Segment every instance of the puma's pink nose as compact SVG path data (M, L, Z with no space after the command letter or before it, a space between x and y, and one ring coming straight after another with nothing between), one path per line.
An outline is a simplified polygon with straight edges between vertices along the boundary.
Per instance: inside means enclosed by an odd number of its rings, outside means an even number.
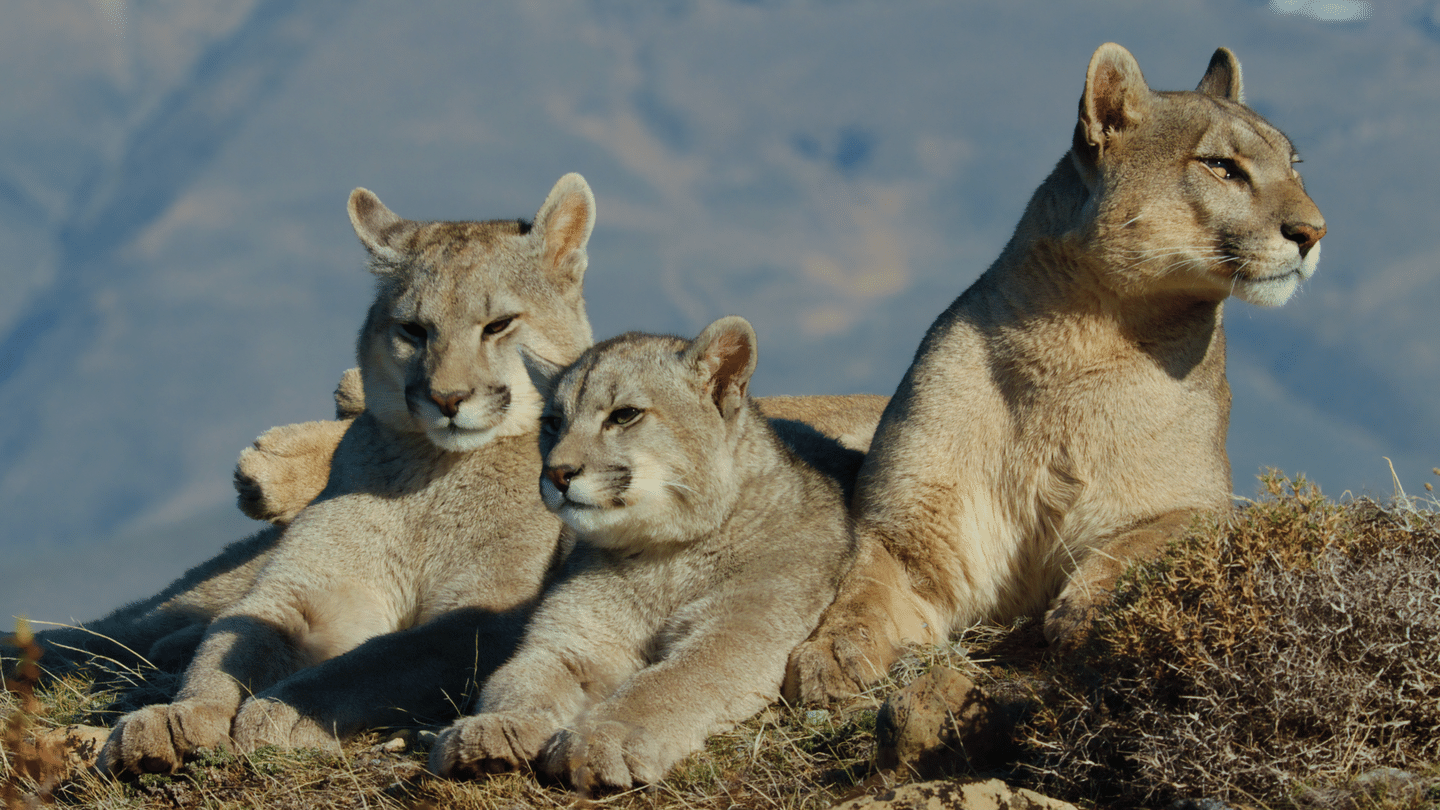
M571 481L581 470L570 465L561 465L554 467L546 467L545 475L561 494L567 492Z
M1323 222L1317 225L1308 223L1286 223L1282 228L1282 233L1288 239L1297 243L1301 258L1305 257L1313 246L1326 234L1326 227Z
M439 392L431 391L430 397L436 404L443 415L448 418L453 418L457 415L460 405L470 396L470 392Z

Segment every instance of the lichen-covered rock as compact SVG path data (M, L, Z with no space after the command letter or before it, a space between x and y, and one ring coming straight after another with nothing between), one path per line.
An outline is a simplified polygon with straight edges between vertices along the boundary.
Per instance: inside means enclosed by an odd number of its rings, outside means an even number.
M1006 760L1013 751L1011 729L992 699L968 677L948 667L936 667L889 697L879 711L876 722L876 767L881 770L894 769L918 778L929 779L992 767Z

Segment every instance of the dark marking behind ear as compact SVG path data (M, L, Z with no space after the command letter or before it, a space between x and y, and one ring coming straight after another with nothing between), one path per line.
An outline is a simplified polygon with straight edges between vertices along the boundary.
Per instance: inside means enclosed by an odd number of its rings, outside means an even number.
M543 399L548 401L553 395L555 386L566 367L550 361L532 352L528 347L521 345L519 351L523 364L532 383Z

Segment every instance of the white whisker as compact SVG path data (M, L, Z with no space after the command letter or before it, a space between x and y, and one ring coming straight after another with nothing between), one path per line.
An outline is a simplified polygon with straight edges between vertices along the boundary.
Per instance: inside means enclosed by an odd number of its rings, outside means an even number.
M693 494L698 494L694 489L683 484L678 480L671 481L665 481L663 486L671 487L684 490Z

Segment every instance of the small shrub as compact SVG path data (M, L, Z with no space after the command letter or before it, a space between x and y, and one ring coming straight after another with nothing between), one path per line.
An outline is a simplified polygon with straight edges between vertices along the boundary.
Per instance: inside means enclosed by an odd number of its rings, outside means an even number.
M1055 794L1117 806L1162 806L1178 798L1211 797L1242 804L1294 805L1301 796L1317 797L1316 784L1343 784L1380 767L1419 769L1440 761L1440 519L1405 503L1387 508L1366 500L1342 505L1324 499L1313 485L1272 475L1264 479L1268 497L1241 510L1228 523L1196 527L1156 562L1138 567L1121 580L1113 609L1101 619L1091 644L1055 667L1052 685L1024 730L1035 758L1021 768L1029 783Z

